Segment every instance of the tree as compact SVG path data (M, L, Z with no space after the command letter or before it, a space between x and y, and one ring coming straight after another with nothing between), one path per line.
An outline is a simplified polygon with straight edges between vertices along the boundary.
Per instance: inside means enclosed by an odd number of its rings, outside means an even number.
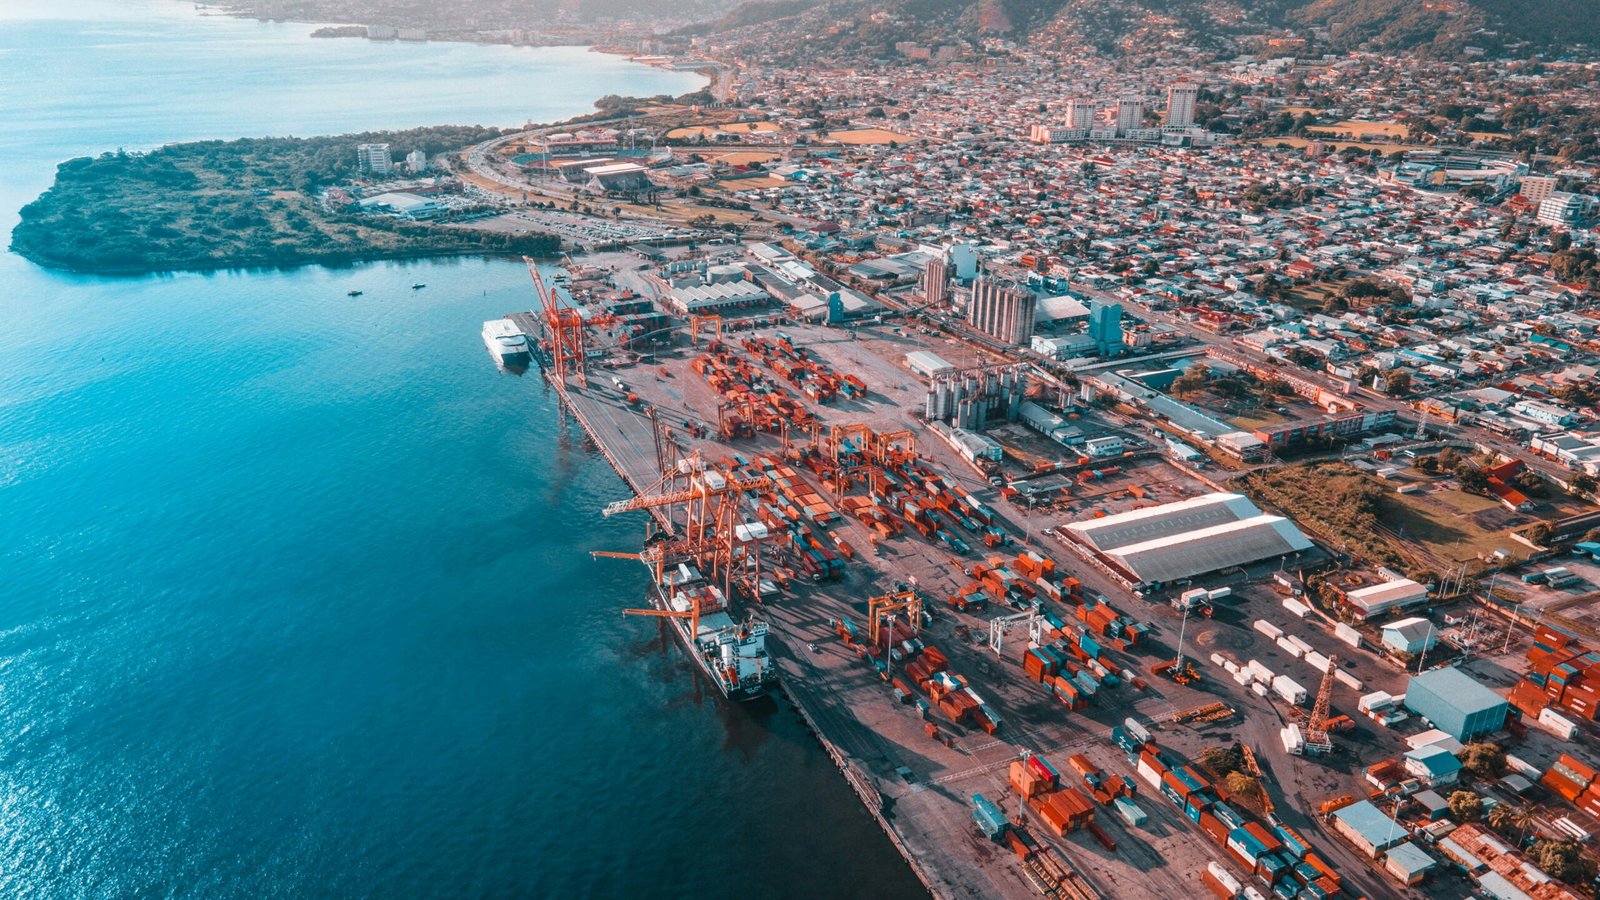
M1573 495L1582 496L1594 493L1598 485L1594 477L1586 473L1579 473L1572 478L1569 483L1569 490Z
M1504 772L1506 765L1506 753L1499 745L1492 742L1473 742L1464 747L1461 756L1465 769L1480 779L1491 780L1498 777Z
M1243 769L1244 763L1242 752L1236 747L1215 747L1205 750L1201 756L1202 765L1207 769L1220 778L1224 778Z
M1412 376L1407 372L1394 372L1388 377L1385 390L1386 395L1393 397L1401 397L1410 393L1412 385Z
M1209 373L1209 367L1203 364L1195 364L1186 372L1175 379L1171 386L1171 392L1178 396L1189 396L1199 392L1205 388Z
M1465 823L1478 821L1484 815L1484 805L1482 799L1476 794L1469 791L1454 791L1447 800L1452 817L1458 822Z
M1236 771L1227 775L1224 780L1229 793L1233 796L1247 799L1258 805L1263 794L1262 787L1258 779L1241 771Z
M1525 531L1524 536L1531 542L1541 547L1548 547L1554 535L1553 528L1547 523L1541 522L1532 526Z
M1530 854L1536 865L1554 878L1571 883L1588 882L1593 876L1595 866L1582 855L1580 846L1573 841L1542 840L1534 844Z
M1469 462L1464 461L1455 469L1454 474L1458 481L1462 490L1466 492L1481 495L1486 495L1490 489L1487 475Z

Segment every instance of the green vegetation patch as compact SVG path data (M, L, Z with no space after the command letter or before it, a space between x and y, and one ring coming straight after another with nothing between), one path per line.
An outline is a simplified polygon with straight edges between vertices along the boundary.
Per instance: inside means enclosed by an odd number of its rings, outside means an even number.
M388 142L397 158L417 148L434 157L500 135L500 130L480 127L434 127L410 130L312 138L266 138L177 144L140 154L110 153L61 163L53 187L22 209L10 248L40 265L79 272L125 274L176 270L299 265L376 259L475 254L551 254L559 249L559 239L546 235L512 235L349 212L324 211L316 198L323 188L359 179L357 145Z

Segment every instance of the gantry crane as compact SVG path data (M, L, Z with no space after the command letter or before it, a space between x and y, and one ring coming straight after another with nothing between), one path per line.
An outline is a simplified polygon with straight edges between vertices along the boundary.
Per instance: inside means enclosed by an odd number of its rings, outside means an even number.
M564 306L555 292L545 285L536 261L529 257L523 257L530 273L541 309L552 361L553 382L564 390L568 374L576 376L580 384L587 386L585 334L585 323L577 310Z
M1306 727L1306 748L1308 752L1322 754L1330 752L1333 748L1327 725L1331 714L1331 702L1337 662L1337 657L1329 656L1328 665L1321 683L1314 706Z
M904 610L908 621L914 633L920 629L922 612L922 602L919 594L914 590L904 590L868 599L869 638L872 645L877 647L880 637L883 617Z
M723 321L722 317L716 314L702 315L690 314L688 318L688 327L691 346L698 346L698 339L702 326L708 326L711 336L711 343L719 343L722 337Z

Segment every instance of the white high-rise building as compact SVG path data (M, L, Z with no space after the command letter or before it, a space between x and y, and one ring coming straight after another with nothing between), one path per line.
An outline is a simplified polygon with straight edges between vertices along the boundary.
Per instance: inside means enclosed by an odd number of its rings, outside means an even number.
M1125 97L1121 99L1118 104L1117 127L1118 134L1125 134L1130 130L1142 128L1144 119L1144 101L1140 98Z
M358 158L359 166L362 171L377 175L388 175L393 173L393 164L390 152L390 145L386 143L374 143L358 145Z
M1193 83L1181 82L1169 86L1168 93L1167 126L1188 128L1193 125L1199 87Z
M1097 110L1097 102L1089 98L1074 98L1069 100L1067 114L1067 127L1074 129L1090 129L1094 127Z

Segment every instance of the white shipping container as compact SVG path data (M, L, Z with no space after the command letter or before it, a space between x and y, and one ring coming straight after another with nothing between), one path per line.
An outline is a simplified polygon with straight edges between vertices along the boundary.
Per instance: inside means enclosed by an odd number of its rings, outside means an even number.
M1282 606L1293 615L1299 618L1305 618L1311 611L1310 607L1298 601L1291 598L1285 598L1282 602Z
M1358 710L1364 713L1378 711L1380 712L1394 705L1395 701L1393 696L1383 691L1376 691L1361 697L1358 702Z
M1278 646L1291 656L1298 659L1304 656L1304 650L1294 644L1290 638L1286 637L1281 637L1276 642Z
M1325 673L1328 671L1330 664L1329 658L1319 653L1313 651L1305 655L1305 661L1314 668L1319 671Z
M1270 694L1270 690L1266 683L1260 682L1254 682L1252 685L1252 690L1259 696L1266 697Z
M1208 864L1207 870L1216 881L1235 896L1242 890L1242 883L1218 863L1214 861Z
M1214 601L1233 596L1233 589L1230 587L1223 587L1209 591L1208 599Z
M1305 742L1298 724L1291 724L1281 730L1280 735L1285 751L1293 755L1301 755L1305 747Z
M1142 758L1138 761L1136 769L1139 776L1153 787L1159 789L1161 782L1161 775Z
M1253 678L1258 681L1270 683L1274 676L1273 672L1257 660L1251 659L1247 667Z
M1302 654L1313 652L1315 648L1307 642L1297 636L1289 635L1286 639L1293 645L1301 650Z
M1362 689L1363 685L1357 678L1342 670L1336 670L1334 676L1337 681L1353 690L1358 691Z
M1531 764L1512 754L1507 754L1506 759L1508 767L1515 773L1534 780L1539 779L1543 774L1543 770Z
M1299 705L1304 703L1308 695L1307 690L1292 679L1285 675L1279 675L1272 682L1272 690L1289 703Z
M1538 716L1538 724L1546 730L1563 740L1571 740L1576 730L1576 724L1548 708L1544 708Z
M1123 726L1128 733L1142 743L1147 742L1151 739L1151 735L1147 728L1144 726L1133 717L1127 717L1124 721Z
M1255 887L1246 885L1244 889L1244 894L1245 900L1267 900L1266 896Z
M1212 663L1220 667L1225 666L1225 659L1218 653L1212 653L1209 658Z
M1283 633L1281 629L1263 619L1258 619L1253 624L1253 628L1260 633L1274 640L1278 639Z
M1223 668L1231 674L1236 674L1240 671L1240 667L1233 661L1228 659L1223 659Z
M1249 685L1255 680L1252 671L1247 668L1240 668L1233 674L1233 680L1238 684L1242 686Z
M1359 631L1348 624L1340 623L1335 626L1334 632L1336 637L1342 642L1354 648L1360 648L1362 645L1362 638Z

